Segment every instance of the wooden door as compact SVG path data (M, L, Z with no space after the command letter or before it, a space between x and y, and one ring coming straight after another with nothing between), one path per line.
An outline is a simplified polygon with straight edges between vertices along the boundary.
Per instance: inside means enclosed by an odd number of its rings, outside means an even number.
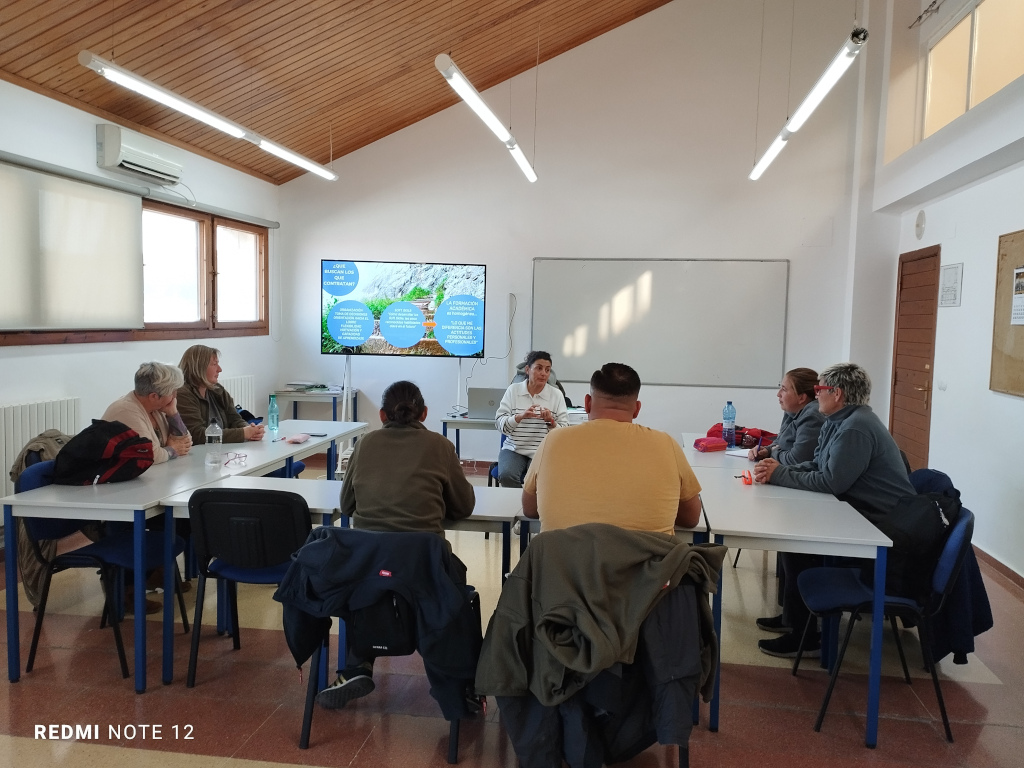
M929 441L935 334L938 297L940 250L938 245L901 255L899 261L894 342L892 386L890 396L889 429L899 447L905 452L913 469L927 467Z

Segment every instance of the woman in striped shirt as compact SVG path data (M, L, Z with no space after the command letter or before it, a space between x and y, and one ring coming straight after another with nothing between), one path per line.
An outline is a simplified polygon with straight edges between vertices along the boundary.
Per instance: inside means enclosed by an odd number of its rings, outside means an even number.
M498 459L499 483L502 487L522 487L522 480L539 445L550 429L569 425L565 399L561 391L547 382L551 374L552 361L549 353L542 351L531 351L526 358L527 381L512 383L505 392L496 414L496 427L505 437Z

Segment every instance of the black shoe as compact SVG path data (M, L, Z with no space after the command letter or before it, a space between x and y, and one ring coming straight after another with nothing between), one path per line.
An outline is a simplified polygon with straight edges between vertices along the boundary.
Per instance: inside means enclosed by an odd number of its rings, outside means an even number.
M343 672L339 674L334 684L319 692L316 699L320 706L327 709L341 709L350 701L367 695L375 689L374 681L369 675L365 674L365 670L360 670L347 678Z
M799 648L801 636L799 633L791 632L776 638L760 640L758 644L759 650L768 655L783 658L795 658ZM814 633L807 638L803 653L803 658L820 658L820 634Z
M789 633L794 630L788 623L783 620L782 614L774 617L765 617L756 619L756 624L759 629L770 632L781 633Z

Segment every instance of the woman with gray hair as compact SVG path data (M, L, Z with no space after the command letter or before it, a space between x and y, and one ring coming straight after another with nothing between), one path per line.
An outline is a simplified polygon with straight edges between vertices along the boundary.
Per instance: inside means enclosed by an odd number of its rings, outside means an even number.
M867 372L857 364L847 362L833 365L822 371L814 388L820 412L825 418L813 459L787 467L770 458L759 462L754 469L754 481L831 494L849 503L874 523L890 515L901 496L915 495L899 448L885 426L867 404L870 398L871 382ZM794 658L799 646L801 633L809 615L797 588L797 574L822 562L818 556L782 552L780 559L785 574L782 616L758 619L757 624L763 630L784 633L781 637L759 641L760 650L769 655ZM814 656L820 655L820 638L816 632L810 635L804 650Z
M173 458L187 454L192 446L192 440L177 410L176 395L184 380L181 370L177 367L157 362L142 363L136 373L134 390L112 403L103 414L103 420L121 422L152 442L155 463L161 463Z

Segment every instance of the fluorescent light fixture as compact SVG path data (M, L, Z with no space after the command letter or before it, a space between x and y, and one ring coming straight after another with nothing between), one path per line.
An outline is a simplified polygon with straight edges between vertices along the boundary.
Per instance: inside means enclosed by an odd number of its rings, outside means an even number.
M757 180L778 155L786 145L790 134L785 129L778 135L768 149L754 167L749 176L750 180Z
M509 150L515 160L530 182L535 182L538 177L511 133L483 100L479 93L447 54L439 54L435 59L435 66L448 83L485 124Z
M868 31L863 28L855 28L827 68L789 119L772 144L757 163L748 178L756 181L784 147L791 135L799 130L833 87L852 64L868 38Z
M237 138L243 138L246 133L245 129L196 104L87 51L83 51L78 55L79 63L93 70L110 81L129 89Z
M536 182L538 177L519 146L512 139L513 143L509 150L513 158L531 183Z
M260 148L283 159L324 178L332 181L337 179L338 175L323 166L302 156L263 138L259 138L257 143Z
M78 58L80 64L93 70L110 81L202 122L235 138L244 139L285 160L329 180L335 180L339 177L328 168L269 141L257 134L199 105L88 51L81 51Z

